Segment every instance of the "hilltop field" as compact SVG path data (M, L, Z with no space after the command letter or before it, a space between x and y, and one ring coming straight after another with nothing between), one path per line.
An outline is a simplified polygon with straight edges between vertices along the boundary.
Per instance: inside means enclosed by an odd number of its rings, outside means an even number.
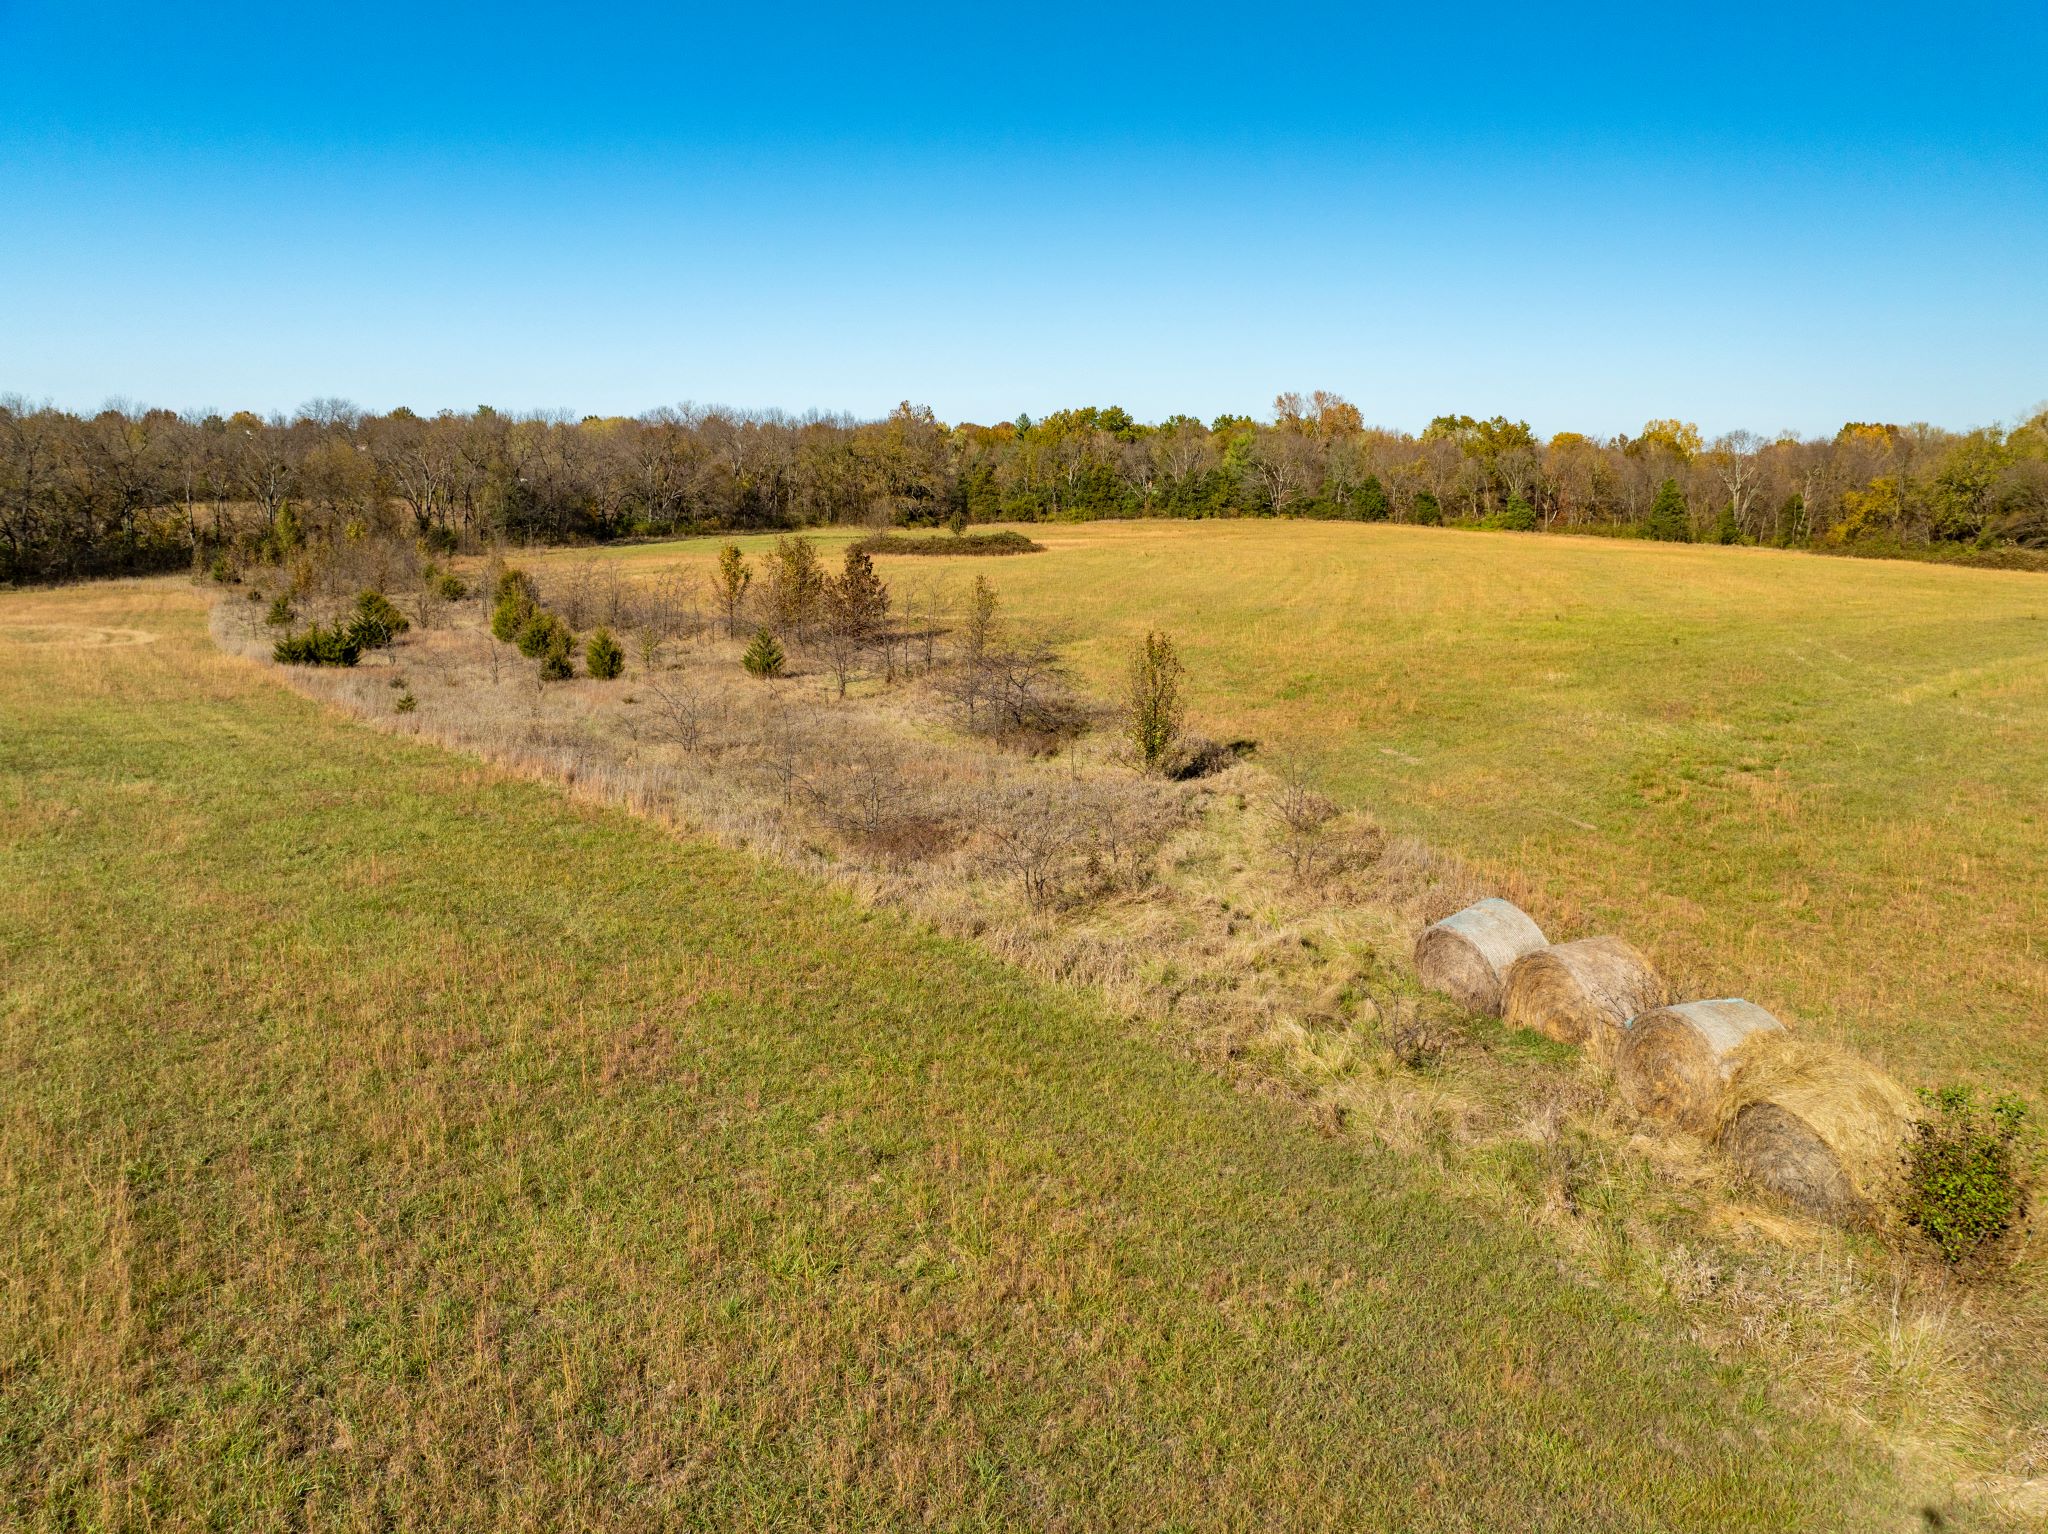
M1070 1528L1839 1529L1903 1504L1869 1451L1780 1407L1763 1375L1715 1363L1676 1321L1566 1278L1538 1238L1463 1210L1416 1160L1304 1134L1291 1118L979 954L790 873L357 725L213 648L201 594L164 580L0 597L0 1075L0 1519L13 1527Z
M1398 968L1418 911L1486 885L1512 890L1559 937L1618 930L1694 994L1744 993L1922 1083L1969 1077L2038 1097L2048 1050L2038 755L2048 695L2048 584L2037 576L1739 551L1332 523L1034 525L1041 554L879 560L900 605L938 612L986 573L1014 623L1054 629L1086 685L1110 693L1135 635L1166 628L1187 660L1199 728L1260 749L1208 783L1158 785L1083 749L1043 761L961 741L923 683L836 700L815 662L773 693L738 671L738 641L704 634L618 680L541 684L468 598L348 672L271 669L263 600L170 578L0 595L0 1507L0 1523L32 1529L149 1527L1826 1529L2027 1526L2048 1464L2039 1260L1975 1292L1868 1237L1816 1229L1755 1203L1692 1150L1646 1146L1573 1052L1455 1018L1444 1050L1387 1041L1438 1020ZM860 839L851 801L882 773L920 773L957 820L1003 805L1093 804L1146 876L1052 912L1030 909L992 868ZM1286 756L1351 808L1372 866L1317 882L1276 873L1258 801ZM596 571L645 587L707 567L722 540L516 554L550 598ZM826 821L790 818L769 759L802 729L818 778L853 781ZM1185 1031L1143 1021L1164 994Z
M1196 710L1211 733L1307 748L1333 792L1517 885L1553 933L1621 932L1693 995L1744 994L1921 1082L1958 1075L2038 1091L2048 1067L2048 581L2032 574L1843 560L1774 551L1319 522L1223 521L1032 525L1048 552L989 561L884 560L889 580L955 600L975 573L987 574L1010 603L1071 635L1070 653L1097 688L1113 689L1131 640L1151 626L1170 630L1187 660ZM558 564L598 558L641 576L707 565L718 540L551 555Z

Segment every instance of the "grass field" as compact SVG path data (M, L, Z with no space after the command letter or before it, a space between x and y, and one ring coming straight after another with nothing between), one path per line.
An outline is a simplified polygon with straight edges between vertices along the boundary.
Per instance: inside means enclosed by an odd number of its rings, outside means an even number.
M953 592L984 572L1016 609L1068 626L1075 658L1099 688L1112 688L1127 643L1150 625L1170 630L1183 650L1204 727L1317 750L1335 791L1530 891L1554 932L1620 931L1696 994L1746 994L1923 1082L1961 1074L2038 1095L2048 1077L2048 584L2041 576L1749 550L1308 522L1147 523L1033 527L1049 552L996 561L885 560L885 577ZM653 571L702 562L714 540L606 551L630 570Z
M1767 1380L1709 1362L1672 1318L1567 1279L1537 1238L1467 1213L1419 1163L1306 1133L1285 1111L1126 1034L1092 1006L791 874L349 723L210 646L199 597L172 581L0 596L0 1524L22 1528L697 1527L1671 1529L1888 1527L1910 1509L1865 1448L1778 1408Z

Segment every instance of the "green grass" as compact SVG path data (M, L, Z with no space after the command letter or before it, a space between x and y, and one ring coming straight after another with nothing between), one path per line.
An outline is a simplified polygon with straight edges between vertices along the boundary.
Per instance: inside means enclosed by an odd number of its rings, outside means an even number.
M985 570L961 564L929 575L945 590L986 572L1014 609L1069 628L1077 661L1100 688L1113 687L1129 643L1149 626L1169 629L1186 659L1203 727L1321 751L1331 786L1345 798L1532 891L1549 925L1567 937L1616 930L1659 959L1686 989L1751 996L1813 1031L1842 1038L1915 1082L1965 1075L2035 1094L2048 1078L2048 827L2042 744L2048 740L2048 580L2037 574L1835 559L1779 552L1382 526L1266 521L1032 527L1048 553ZM650 570L695 561L708 542L614 551L627 567Z
M1314 1135L1290 1113L1129 1036L1094 1007L793 875L348 723L211 649L195 597L167 581L0 599L0 1524L15 1527L1069 1528L1830 1529L1865 1525L1898 1496L1866 1449L1774 1405L1765 1380L1710 1362L1675 1322L1570 1280L1537 1240L1462 1210L1419 1164ZM65 624L151 632L154 644L64 647Z

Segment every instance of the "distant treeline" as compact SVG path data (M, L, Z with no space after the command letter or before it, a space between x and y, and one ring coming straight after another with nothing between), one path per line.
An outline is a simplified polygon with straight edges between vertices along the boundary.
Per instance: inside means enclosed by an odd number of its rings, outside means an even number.
M2009 431L1851 422L1829 439L1732 433L1707 442L1692 424L1664 419L1610 440L1565 431L1543 440L1521 421L1440 415L1419 435L1365 425L1351 403L1323 392L1278 397L1269 422L1239 416L1140 423L1122 409L1087 407L991 425L948 424L907 403L880 421L687 407L632 418L362 411L342 401L315 401L290 418L112 409L87 417L0 399L0 583L171 569L233 548L248 555L356 526L404 524L435 540L569 540L830 524L893 526L1115 518L1287 516L1568 531L1998 559L1998 551L2048 547L2048 411Z

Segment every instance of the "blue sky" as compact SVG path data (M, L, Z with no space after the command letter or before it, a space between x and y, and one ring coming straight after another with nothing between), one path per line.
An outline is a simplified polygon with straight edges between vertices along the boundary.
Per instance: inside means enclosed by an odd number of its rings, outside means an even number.
M1335 388L1391 426L1454 410L1606 433L1675 414L1707 428L1831 430L1847 417L1970 425L2019 417L2048 395L2048 5L1775 6L1740 15L1667 15L1645 7L1292 8L1063 9L566 7L100 7L0 0L0 389L83 409L114 396L175 406L287 409L321 394L390 405L637 411L682 400L877 413L908 396L957 421L1113 401L1139 414L1262 412L1279 389Z

